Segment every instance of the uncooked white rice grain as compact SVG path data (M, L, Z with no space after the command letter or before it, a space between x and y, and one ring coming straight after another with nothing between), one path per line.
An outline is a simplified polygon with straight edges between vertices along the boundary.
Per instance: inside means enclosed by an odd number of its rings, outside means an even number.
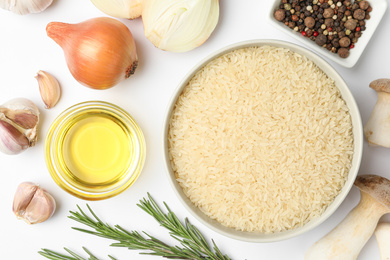
M268 233L277 232L296 228L321 215L334 200L345 183L351 164L353 149L352 123L348 108L334 82L312 62L303 56L283 48L267 46L239 49L223 55L209 63L192 78L179 97L173 111L168 134L170 159L177 180L190 200L207 215L224 225L238 230Z

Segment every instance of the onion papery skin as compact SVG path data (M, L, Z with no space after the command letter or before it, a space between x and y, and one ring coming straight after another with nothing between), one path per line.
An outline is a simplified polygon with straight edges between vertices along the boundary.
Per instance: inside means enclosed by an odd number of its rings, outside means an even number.
M75 79L83 85L95 89L107 89L114 86L134 73L138 63L138 59L135 42L129 29L122 23L113 18L103 17L89 19L81 23L73 24L58 22L51 22L46 26L47 35L60 45L64 52L66 62L71 73Z

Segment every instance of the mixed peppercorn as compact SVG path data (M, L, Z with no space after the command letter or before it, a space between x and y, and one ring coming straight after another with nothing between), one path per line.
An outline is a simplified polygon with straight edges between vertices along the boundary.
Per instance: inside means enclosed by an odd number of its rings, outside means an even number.
M306 37L314 41L319 45L338 55L342 58L348 58L350 49L354 48L356 43L366 28L366 20L370 19L370 12L373 10L368 1L362 0L357 0L353 3L352 0L283 0L274 14L275 19L283 23L290 28Z

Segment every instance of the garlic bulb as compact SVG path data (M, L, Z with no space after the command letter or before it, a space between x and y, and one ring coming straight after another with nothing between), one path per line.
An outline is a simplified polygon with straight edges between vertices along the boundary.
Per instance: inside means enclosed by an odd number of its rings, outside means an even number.
M163 50L175 52L183 52L191 50L203 44L209 37L217 25L219 17L219 0L143 0L142 16L145 36L157 47Z
M13 12L18 14L23 15L31 13L37 13L41 12L46 9L46 8L52 4L53 0L0 0L0 8L2 8Z
M56 208L56 203L54 199L46 190L41 188L37 185L33 183L29 182L22 182L18 187L14 197L13 206L13 211L17 218L25 221L29 224L36 224L45 221L50 218L53 214Z
M56 78L47 72L40 70L35 78L37 79L41 96L46 108L48 109L51 108L56 105L60 98L61 92L60 86L59 83Z
M35 145L37 138L37 128L39 121L39 110L33 102L24 98L17 98L11 100L0 106L0 151L1 151L7 154L17 154L30 147Z
M99 9L103 12L111 16L119 18L133 19L137 18L141 16L142 10L142 0L91 0L92 3Z

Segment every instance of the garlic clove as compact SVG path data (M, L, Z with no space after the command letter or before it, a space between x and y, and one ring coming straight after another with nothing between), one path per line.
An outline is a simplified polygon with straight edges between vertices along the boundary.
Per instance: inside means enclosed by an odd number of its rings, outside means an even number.
M32 199L28 205L22 218L24 220L29 224L35 224L43 222L50 218L53 215L56 208L56 204L54 198L48 193L42 189L38 188Z
M53 1L54 0L0 0L0 8L8 10L18 14L23 15L31 13L37 13L41 12L51 5Z
M41 188L37 185L33 183L29 182L24 182L19 185L15 194L14 198L13 207L13 211L17 218L25 221L29 224L35 224L43 222L50 218L54 214L56 207L56 203L53 197L45 190Z
M4 108L0 111L2 111L5 117L12 121L16 124L23 128L27 129L32 128L38 123L38 116L37 116L29 111L23 110L12 110L5 108Z
M55 106L59 100L60 99L61 91L59 83L56 78L47 72L40 70L37 74L35 78L37 79L39 87L40 94L43 101L45 105L45 108L49 109Z
M142 0L113 0L109 1L105 0L91 0L91 1L98 9L107 14L111 16L119 18L134 19L140 17L142 13Z
M20 132L14 127L8 123L0 120L0 149L3 153L12 155L13 154L17 154L23 151L29 147L29 140Z
M157 47L163 50L175 52L183 52L191 50L203 44L209 37L217 25L219 18L219 0L177 0L173 1L169 0L144 0L143 4L142 15L145 36Z
M29 147L34 146L37 140L37 129L39 121L39 110L32 101L24 98L17 98L9 101L0 106L0 120L1 124L0 129L0 151L1 151L7 154L17 154ZM25 142L27 139L27 147Z
M25 210L32 199L35 193L38 188L38 186L31 182L22 182L18 187L14 196L13 206L13 210L14 214L18 217L20 217L24 214Z

